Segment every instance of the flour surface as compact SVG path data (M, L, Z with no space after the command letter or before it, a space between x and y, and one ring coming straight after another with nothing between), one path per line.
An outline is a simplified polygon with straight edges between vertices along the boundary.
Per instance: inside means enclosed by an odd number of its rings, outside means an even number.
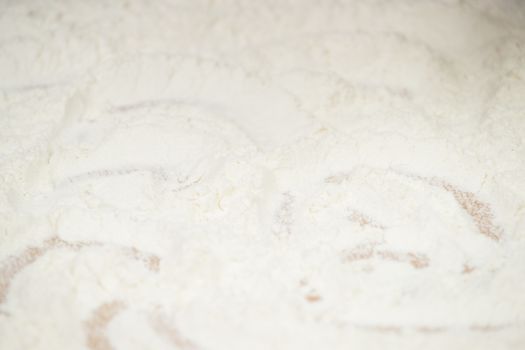
M517 0L417 1L413 0L339 1L200 0L0 1L0 349L106 350L171 349L213 350L398 349L525 349L525 3Z

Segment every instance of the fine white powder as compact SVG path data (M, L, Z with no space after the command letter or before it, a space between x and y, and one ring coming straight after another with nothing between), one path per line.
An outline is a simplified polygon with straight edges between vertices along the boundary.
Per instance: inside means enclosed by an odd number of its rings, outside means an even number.
M142 349L259 350L331 349L524 349L525 340L525 4L521 1L412 1L260 1L242 0L140 1L4 1L0 1L0 349L82 349L95 350Z

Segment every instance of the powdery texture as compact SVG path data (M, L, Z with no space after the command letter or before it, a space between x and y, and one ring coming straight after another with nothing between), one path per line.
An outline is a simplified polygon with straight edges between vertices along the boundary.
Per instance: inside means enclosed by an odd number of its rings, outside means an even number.
M334 1L162 0L46 1L2 1L0 9L0 349L86 349L90 350L177 349L195 350L394 349L525 349L525 7L521 1L408 1Z

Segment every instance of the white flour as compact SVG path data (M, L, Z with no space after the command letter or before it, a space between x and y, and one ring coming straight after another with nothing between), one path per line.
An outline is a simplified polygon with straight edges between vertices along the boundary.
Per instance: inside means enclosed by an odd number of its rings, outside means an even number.
M525 347L525 5L519 1L115 1L2 1L0 5L0 349L386 349L517 349Z

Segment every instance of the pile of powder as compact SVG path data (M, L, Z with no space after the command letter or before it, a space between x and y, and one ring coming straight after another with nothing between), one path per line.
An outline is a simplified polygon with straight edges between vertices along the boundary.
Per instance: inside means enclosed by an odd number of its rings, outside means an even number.
M142 349L238 350L371 349L525 349L525 4L521 1L460 0L422 1L157 0L37 1L4 0L0 2L0 349L50 349L125 350Z

